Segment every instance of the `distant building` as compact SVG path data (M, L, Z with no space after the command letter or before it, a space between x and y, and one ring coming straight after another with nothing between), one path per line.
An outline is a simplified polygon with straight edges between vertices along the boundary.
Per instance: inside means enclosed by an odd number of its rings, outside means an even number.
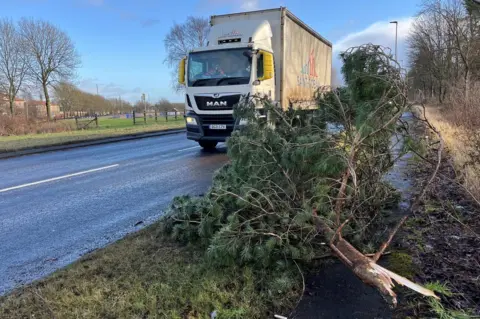
M20 98L15 98L14 107L14 111L17 113L24 113L27 106L29 116L32 115L36 117L42 118L47 116L46 109L46 102L37 100L30 100L26 101ZM8 95L0 93L0 114L10 114L10 108ZM52 118L61 114L60 110L60 106L51 102L50 106L51 114Z
M10 108L9 99L8 95L0 93L0 113L3 114L10 114ZM14 109L15 111L19 110L23 110L25 107L25 100L20 98L15 98L14 105Z
M39 117L45 117L47 116L46 107L46 102L44 101L34 100L30 100L25 103L28 109L29 113L35 112L36 116ZM50 105L50 110L51 116L52 118L59 115L61 113L60 110L60 106L51 102Z

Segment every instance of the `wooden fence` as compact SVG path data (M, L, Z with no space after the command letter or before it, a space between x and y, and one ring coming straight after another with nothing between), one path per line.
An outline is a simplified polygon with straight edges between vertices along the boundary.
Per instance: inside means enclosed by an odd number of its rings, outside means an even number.
M96 114L92 117L81 117L75 116L75 121L77 129L78 130L88 129L89 128L95 126L97 129L98 127L98 117Z
M147 119L154 120L156 123L160 117L164 117L166 122L168 122L169 118L174 118L176 121L181 114L184 114L177 111L165 112L159 112L155 109L154 112L139 112L133 111L131 115L133 122L134 126L136 124L147 124ZM127 118L129 117L128 115Z

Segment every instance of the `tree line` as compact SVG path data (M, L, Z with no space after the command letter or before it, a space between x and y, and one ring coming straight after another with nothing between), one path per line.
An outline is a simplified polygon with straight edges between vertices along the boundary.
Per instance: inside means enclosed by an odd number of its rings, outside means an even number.
M174 102L170 102L167 98L162 98L154 103L146 101L138 101L133 105L133 109L137 112L143 112L145 109L150 112L155 110L162 113L167 112L175 112L173 111L183 112L185 107L184 103Z
M10 113L14 114L15 99L20 93L29 91L33 88L40 88L45 99L47 118L51 118L50 106L51 102L50 91L58 81L71 79L80 63L79 56L71 39L66 33L47 21L23 18L16 23L12 19L5 18L0 21L0 89L8 98Z
M154 103L147 101L138 101L133 104L120 98L106 98L102 96L86 92L80 89L73 84L68 82L62 81L55 85L54 84L55 101L61 105L65 116L70 116L90 114L113 114L128 113L134 110L138 112L157 110L159 112L171 112L175 110L182 111L184 107L183 103L173 103L164 98Z
M114 98L108 99L102 96L86 92L80 89L71 83L62 81L54 86L55 101L61 105L65 116L72 116L80 114L111 114L128 112L132 110L132 104L129 102L120 98Z
M445 102L451 93L460 92L467 100L480 79L480 5L473 0L428 0L423 3L408 40L408 56L410 63L409 77L412 81L411 85L414 89L423 93L424 97L437 100L441 104Z

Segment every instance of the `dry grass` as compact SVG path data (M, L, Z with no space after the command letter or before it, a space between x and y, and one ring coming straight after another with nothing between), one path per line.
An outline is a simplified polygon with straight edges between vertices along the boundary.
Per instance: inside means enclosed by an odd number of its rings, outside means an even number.
M273 301L286 307L293 305L288 301L296 300L299 294L284 294L283 300L269 300L268 294L259 292L257 287L268 274L261 277L247 268L211 268L203 259L199 252L189 248L180 246L164 239L160 234L158 225L154 224L139 232L96 252L89 254L79 261L43 280L15 291L8 295L0 298L0 318L183 318L210 318L210 313L216 309L218 318L261 318L274 317L267 311Z
M475 199L480 200L480 160L479 156L480 145L480 105L475 106L479 111L477 111L472 107L467 108L430 106L426 108L426 115L430 122L441 132L447 147L451 155L456 172L456 175L460 177L465 187ZM478 100L480 102L480 96Z
M49 122L44 120L30 119L27 120L24 116L18 116L0 115L0 136L22 135L29 134L52 133L63 132L70 131L74 129L74 123L65 121L51 121Z

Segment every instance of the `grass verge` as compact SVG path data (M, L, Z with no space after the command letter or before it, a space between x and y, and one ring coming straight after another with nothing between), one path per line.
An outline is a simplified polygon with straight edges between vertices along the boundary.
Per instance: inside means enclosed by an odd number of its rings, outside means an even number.
M133 119L121 118L99 117L98 119L99 125L98 129L100 130L104 129L119 128L147 128L151 126L165 125L166 126L178 125L184 123L183 116L178 116L176 120L171 116L167 122L164 117L158 117L156 123L153 118L147 118L147 122L145 124L143 118L136 118L136 123L137 124L133 125Z
M159 120L157 123L153 122L146 125L138 124L134 126L131 119L117 119L99 118L99 127L85 130L75 130L55 133L35 134L22 135L0 136L0 152L7 152L30 148L46 146L51 146L77 142L86 141L102 138L113 137L117 137L125 135L158 131L175 128L181 128L185 127L184 119L180 117L176 120L170 120L167 122L163 119Z
M292 307L290 301L298 297L298 292L285 293L282 300L271 300L268 291L260 292L257 289L259 283L268 278L268 274L257 275L248 268L231 267L227 268L210 268L198 251L172 243L160 234L158 224L154 224L107 247L87 255L77 262L57 272L45 279L17 290L0 298L0 318L189 318L210 318L211 312L217 311L217 318L260 318L273 317L267 312L275 303L278 309Z
M430 106L426 108L426 115L431 124L439 130L442 135L445 142L446 146L450 153L457 175L462 181L466 189L472 194L469 194L480 201L480 161L479 157L480 137L480 128L473 126L467 127L460 125L459 120L455 121L451 119L451 113L457 111L446 108Z

